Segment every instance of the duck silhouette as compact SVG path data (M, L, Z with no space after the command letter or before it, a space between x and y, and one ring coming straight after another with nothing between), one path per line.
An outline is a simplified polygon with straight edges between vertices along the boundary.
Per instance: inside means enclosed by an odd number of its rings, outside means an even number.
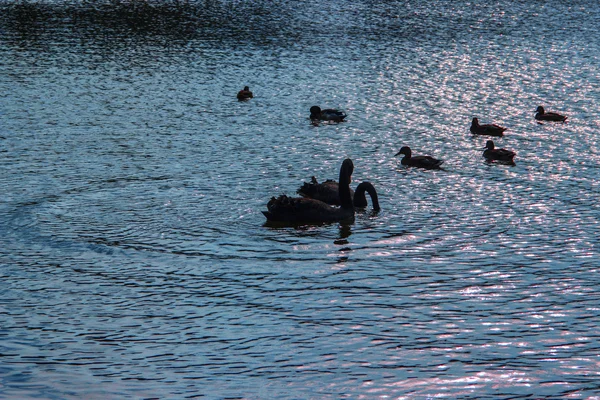
M473 118L470 130L472 134L480 135L497 136L502 137L506 128L495 124L488 124L480 125L478 119L479 118Z
M237 99L240 100L246 100L252 98L253 98L253 93L250 91L248 86L245 86L244 89L240 90L237 95Z
M499 161L509 163L514 163L513 158L515 157L516 153L512 151L505 149L501 148L499 149L495 148L495 144L492 140L488 140L484 149L483 156L489 161Z
M535 118L536 120L545 121L553 121L564 122L569 117L553 112L546 112L543 106L538 106L536 110Z
M272 222L299 223L321 223L345 221L350 222L354 221L355 212L349 186L354 167L351 159L345 159L342 164L340 169L338 190L341 206L337 207L328 204L322 201L304 197L294 198L283 195L276 198L273 196L267 204L268 211L262 211L268 221Z
M319 106L312 106L310 109L310 119L314 121L325 121L338 122L342 122L347 115L343 112L335 109L326 109L322 110Z
M306 181L297 191L301 196L314 199L319 200L331 205L341 205L341 202L339 194L339 184L333 180L327 180L321 183L318 183L317 179L313 176L310 183ZM350 189L350 193L355 207L367 207L367 201L365 193L369 193L374 210L376 211L380 210L377 193L373 185L369 182L362 182L357 187L356 191Z
M411 148L407 146L403 146L398 153L394 154L397 156L403 154L404 156L401 161L402 165L417 167L428 169L440 169L440 167L444 161L428 156L418 155L420 156L412 156Z

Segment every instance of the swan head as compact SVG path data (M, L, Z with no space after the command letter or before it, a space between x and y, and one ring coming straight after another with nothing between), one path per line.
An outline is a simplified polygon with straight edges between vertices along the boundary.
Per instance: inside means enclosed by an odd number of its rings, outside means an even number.
M538 106L536 110L537 113L544 114L545 112L545 110L543 106Z
M486 143L486 145L485 149L490 150L494 150L495 146L493 141L492 140L488 140Z
M475 118L475 116L472 120L472 126L479 126L478 118Z
M353 174L353 170L354 168L352 160L348 158L343 161L340 171L340 183L342 182L342 178L346 178L348 185L351 181L351 175Z

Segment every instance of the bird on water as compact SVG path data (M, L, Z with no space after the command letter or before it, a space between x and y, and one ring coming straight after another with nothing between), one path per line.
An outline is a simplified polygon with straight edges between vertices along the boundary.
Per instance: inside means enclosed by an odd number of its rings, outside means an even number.
M313 121L323 121L338 122L342 122L347 116L345 113L336 109L326 109L322 110L319 106L312 106L310 109L310 119Z
M473 118L470 130L472 134L480 135L497 136L503 136L504 132L507 128L494 124L486 124L480 125L478 119L479 118Z
M339 194L339 183L333 180L327 180L321 183L320 184L313 175L310 182L305 182L297 191L301 196L314 199L319 200L331 205L341 205L341 202ZM359 184L355 192L351 188L350 190L351 195L355 207L367 207L367 201L365 193L369 193L374 210L380 210L377 193L373 185L369 182L366 181Z
M566 121L568 117L555 112L546 112L543 106L538 106L536 110L535 119L541 121L555 121L562 122Z
M244 89L240 90L237 95L238 100L246 100L252 98L253 98L253 94L250 90L248 86L245 86Z
M513 160L516 154L515 152L502 148L495 148L495 144L492 140L488 140L484 149L483 156L489 161L498 161L510 163L514 162Z
M354 167L351 159L345 159L340 167L338 192L340 199L340 207L332 206L322 201L303 197L293 198L283 195L276 198L273 196L267 204L268 211L262 211L269 222L302 223L354 222L355 210L349 187Z
M440 167L444 161L435 158L430 156L422 156L424 155L412 156L411 148L407 146L403 146L398 153L394 154L397 156L403 154L404 156L401 161L401 165L417 167L428 169L440 169Z

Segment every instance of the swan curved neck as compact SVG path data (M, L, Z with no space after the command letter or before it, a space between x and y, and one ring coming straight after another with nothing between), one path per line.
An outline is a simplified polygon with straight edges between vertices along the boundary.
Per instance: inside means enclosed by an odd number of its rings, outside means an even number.
M378 200L378 196L376 190L370 182L363 182L357 186L354 196L354 205L358 207L367 207L367 202L365 192L369 193L374 210L378 211L380 208Z

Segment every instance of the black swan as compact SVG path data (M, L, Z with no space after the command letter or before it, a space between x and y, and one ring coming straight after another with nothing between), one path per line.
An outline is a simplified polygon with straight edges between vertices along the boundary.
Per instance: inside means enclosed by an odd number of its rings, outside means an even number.
M341 165L339 177L339 195L341 202L341 207L332 206L318 200L307 198L292 198L285 195L282 195L277 198L273 197L267 204L268 211L262 211L268 221L273 222L302 223L316 223L346 221L353 222L355 213L349 186L351 180L351 176L353 172L353 162L349 159L345 159Z
M331 205L341 205L339 193L339 184L333 180L327 180L321 183L318 183L317 179L313 176L310 183L306 182L298 189L298 193L305 197L319 200ZM355 207L367 207L367 202L365 192L369 193L374 210L379 211L380 209L377 192L370 182L363 182L357 186L356 192L350 189L351 196Z
M536 110L535 118L536 120L547 121L554 121L565 122L568 117L565 116L554 112L546 112L543 106L538 106Z
M411 149L407 146L405 146L400 149L400 151L394 155L397 156L403 154L404 156L401 161L402 165L418 167L428 169L439 169L441 165L444 161L436 159L430 156L412 156Z
M327 109L321 110L320 106L312 106L310 109L310 119L314 121L315 120L319 120L337 122L342 122L347 115L343 112L335 109Z
M245 86L244 89L239 91L237 95L237 99L240 100L246 100L252 98L253 98L253 93L250 91L248 86Z
M504 162L513 163L513 159L516 154L515 152L503 148L499 149L495 148L494 142L492 140L488 140L485 149L483 153L483 157L484 157L489 161L500 161Z
M480 125L478 119L479 118L473 118L470 130L472 134L480 135L497 136L503 136L504 132L507 128L494 124L488 124Z

